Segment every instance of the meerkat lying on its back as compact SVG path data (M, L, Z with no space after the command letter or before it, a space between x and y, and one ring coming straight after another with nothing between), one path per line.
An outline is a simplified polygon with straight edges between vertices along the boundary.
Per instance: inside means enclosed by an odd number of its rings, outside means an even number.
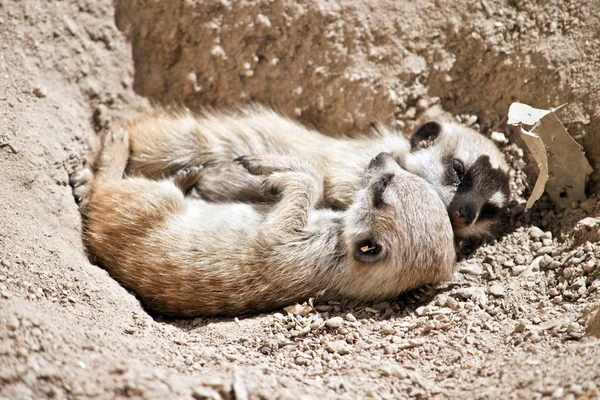
M248 176L260 176L261 192L278 191L278 199L274 204L214 203L184 197L183 191L193 185L203 172L199 168L187 174L178 174L174 181L122 177L129 154L126 130L122 136L113 140L105 139L98 172L91 182L85 182L86 174L79 174L73 181L74 195L81 200L82 212L85 216L84 239L89 249L114 278L135 292L149 309L177 316L215 315L232 315L270 310L314 297L331 300L352 299L377 301L394 297L403 292L425 284L433 284L450 278L455 260L452 229L443 203L424 180L405 171L385 152L372 159L360 175L354 202L346 211L317 210L313 207L322 196L323 175L305 160L269 154L242 157L237 161L249 172Z
M457 239L490 236L509 199L508 167L502 154L491 141L473 130L454 123L429 122L420 127L409 140L401 133L382 126L368 135L357 138L333 138L307 128L270 110L260 107L251 107L228 113L206 113L197 117L188 112L170 113L158 109L140 115L129 127L132 149L131 170L146 176L160 178L185 168L197 165L204 165L205 173L197 186L205 199L215 201L267 201L258 188L261 182L256 177L249 179L245 170L230 161L243 154L272 153L304 158L324 172L323 203L334 208L344 209L350 205L361 176L370 159L380 152L389 152L404 169L425 179L431 184L447 208Z

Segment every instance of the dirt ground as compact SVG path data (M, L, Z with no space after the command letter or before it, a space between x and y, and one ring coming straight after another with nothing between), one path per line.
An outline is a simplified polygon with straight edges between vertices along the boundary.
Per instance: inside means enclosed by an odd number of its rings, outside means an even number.
M295 398L511 398L600 399L600 317L593 317L600 302L600 196L600 5L598 1L457 0L395 1L312 0L234 1L67 0L39 1L0 0L0 313L0 399L69 398L194 398L198 399ZM87 258L81 242L81 221L68 184L68 175L85 161L109 122L145 101L189 106L228 106L254 101L265 103L332 134L358 132L381 120L407 132L435 106L489 135L492 130L505 133L508 142L499 144L515 171L512 186L518 205L514 207L513 230L498 241L480 248L458 264L453 282L436 289L425 289L392 302L376 304L321 304L306 316L289 316L283 311L231 319L174 320L147 314L136 299ZM536 175L518 138L504 126L508 105L515 99L541 108L570 103L559 115L572 135L582 144L596 171L590 179L590 199L560 212L544 196L530 212L522 213L522 201Z

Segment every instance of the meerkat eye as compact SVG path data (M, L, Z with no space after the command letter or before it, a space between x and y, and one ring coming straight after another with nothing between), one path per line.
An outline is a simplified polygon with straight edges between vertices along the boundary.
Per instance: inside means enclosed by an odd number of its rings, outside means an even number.
M464 178L465 176L465 169L464 165L462 161L456 158L452 158L452 167L460 183Z
M378 243L372 239L367 239L359 241L355 244L354 254L354 258L359 262L369 264L374 263L378 261L382 258L384 254L383 247Z
M496 217L501 210L501 208L489 202L487 202L481 209L479 218L481 219L485 218L486 219L492 219Z

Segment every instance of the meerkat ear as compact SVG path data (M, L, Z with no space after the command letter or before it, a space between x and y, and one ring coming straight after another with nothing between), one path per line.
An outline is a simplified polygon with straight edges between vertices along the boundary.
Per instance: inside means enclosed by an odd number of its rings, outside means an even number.
M438 122L432 121L424 124L413 134L410 140L412 152L426 148L432 145L438 137L442 129L441 125Z

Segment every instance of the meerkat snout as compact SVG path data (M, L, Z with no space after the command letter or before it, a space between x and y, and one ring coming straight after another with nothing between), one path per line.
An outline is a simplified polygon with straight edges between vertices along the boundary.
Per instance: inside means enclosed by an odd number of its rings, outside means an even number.
M411 138L411 152L402 158L402 166L407 170L426 179L433 187L447 208L454 232L458 239L493 236L494 228L500 221L510 196L508 167L500 150L488 139L472 129L453 123L428 122L420 127Z

